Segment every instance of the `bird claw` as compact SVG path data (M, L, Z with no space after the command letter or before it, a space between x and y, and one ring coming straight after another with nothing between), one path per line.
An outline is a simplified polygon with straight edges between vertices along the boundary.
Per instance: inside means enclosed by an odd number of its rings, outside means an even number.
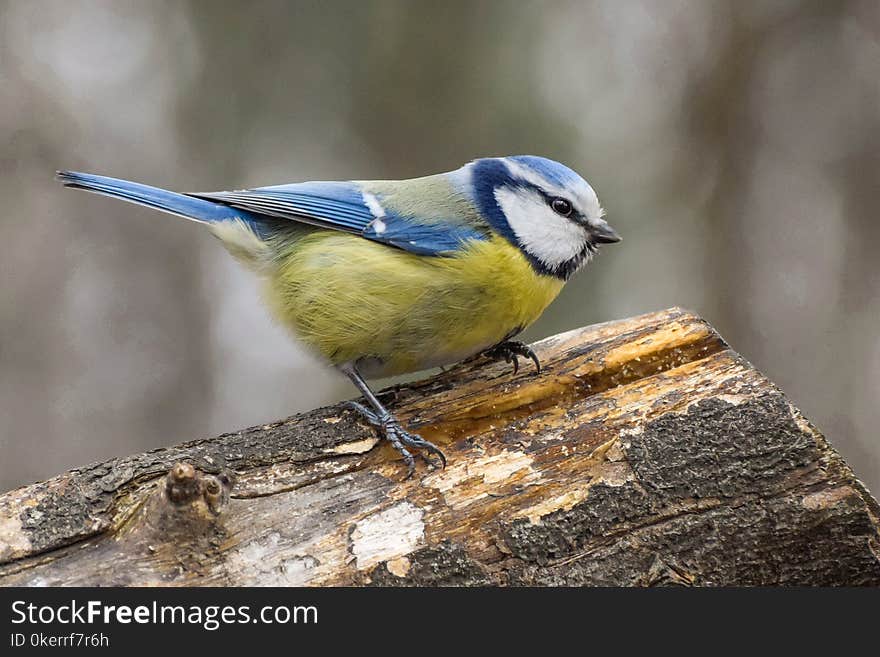
M446 467L447 462L444 454L437 446L415 434L409 432L403 429L398 421L390 414L380 415L357 402L347 401L345 405L360 414L367 422L381 433L402 456L407 466L407 474L405 479L409 479L415 473L415 462L412 454L406 447L414 448L421 459L429 466L436 469L439 465L424 452L435 455L439 458L442 468Z
M381 423L376 413L370 410L363 405L354 401L350 400L343 403L344 406L356 412L373 427L378 429L381 428Z
M537 355L530 346L524 343L515 341L505 341L486 351L484 355L494 360L499 360L504 359L506 363L513 364L514 374L518 373L519 366L518 359L519 356L530 358L534 363L538 374L541 374L541 365Z

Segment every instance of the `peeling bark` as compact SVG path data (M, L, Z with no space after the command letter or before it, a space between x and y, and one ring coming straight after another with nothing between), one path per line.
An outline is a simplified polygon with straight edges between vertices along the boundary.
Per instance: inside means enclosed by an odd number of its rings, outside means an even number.
M320 409L271 424L89 466L0 495L0 585L480 585L880 585L880 508L840 457L776 387L728 347L708 323L685 311L673 309L560 334L533 345L545 368L541 375L478 359L429 379L388 391L400 420L443 448L450 461L445 471L420 468L410 481L398 456L342 406Z

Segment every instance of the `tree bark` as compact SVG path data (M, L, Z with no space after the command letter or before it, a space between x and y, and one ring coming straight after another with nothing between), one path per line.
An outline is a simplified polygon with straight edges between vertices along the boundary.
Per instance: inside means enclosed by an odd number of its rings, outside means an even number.
M409 481L398 455L342 405L320 409L275 423L80 468L0 496L0 585L549 585L880 585L880 507L831 446L770 381L732 350L706 322L686 311L674 309L556 335L533 346L545 367L540 375L526 362L516 376L508 364L474 360L429 379L390 390L384 394L404 424L441 446L449 459L448 468L435 471L422 463Z

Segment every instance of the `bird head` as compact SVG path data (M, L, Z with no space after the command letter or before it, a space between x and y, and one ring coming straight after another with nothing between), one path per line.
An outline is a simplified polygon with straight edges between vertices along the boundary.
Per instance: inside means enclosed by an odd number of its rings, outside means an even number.
M533 155L478 159L461 170L467 174L473 197L480 212L493 228L520 249L539 272L567 279L594 255L601 244L616 243L621 239L603 217L604 212L592 187L576 172L553 160Z

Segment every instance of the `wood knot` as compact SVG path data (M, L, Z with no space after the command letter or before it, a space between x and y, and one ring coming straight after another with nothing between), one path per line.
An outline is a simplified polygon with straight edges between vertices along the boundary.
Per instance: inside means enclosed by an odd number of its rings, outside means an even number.
M229 495L232 485L231 478L223 472L216 475L204 473L198 470L190 463L178 462L171 468L166 476L165 487L165 497L173 506L180 507L197 504L202 500L209 511L215 515L219 513L229 500Z

